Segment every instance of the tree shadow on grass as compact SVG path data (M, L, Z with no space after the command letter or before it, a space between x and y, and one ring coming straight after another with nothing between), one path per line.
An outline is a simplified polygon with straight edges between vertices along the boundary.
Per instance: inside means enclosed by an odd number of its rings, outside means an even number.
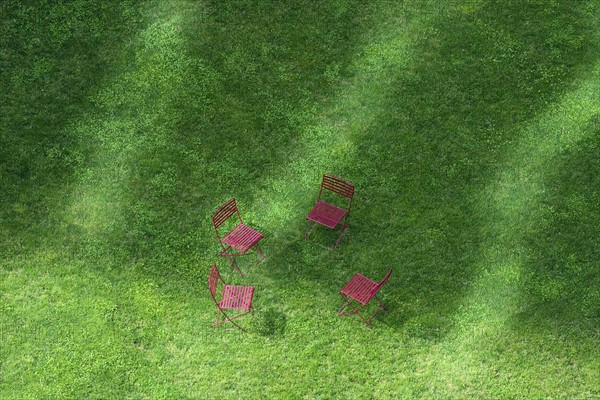
M255 215L249 206L258 182L280 165L284 165L297 146L298 124L313 116L311 107L332 93L335 84L343 75L361 31L367 27L369 17L362 12L362 3L357 1L343 4L325 3L316 6L303 3L288 4L208 2L200 8L200 15L183 24L180 32L186 43L183 56L197 65L184 77L187 81L164 114L178 115L163 122L165 127L149 134L162 138L160 146L149 146L138 153L129 189L130 199L124 212L127 231L124 237L116 237L115 246L125 247L126 257L143 260L149 272L153 270L159 275L172 273L178 268L197 270L197 260L212 258L219 246L209 217L221 203L231 197L236 197L241 214L247 223L271 237L259 215Z
M387 107L357 143L359 157L347 160L339 169L358 187L353 214L353 236L344 251L361 253L357 257L347 259L345 268L359 269L366 275L379 276L388 264L397 268L386 289L392 294L393 309L383 320L421 337L435 339L448 332L457 309L476 275L485 238L481 236L481 224L487 217L477 203L483 190L495 177L520 126L541 113L574 85L582 72L597 60L596 29L592 17L593 3L561 4L531 3L524 4L503 4L487 3L473 8L457 7L425 29L415 55L416 63L403 71L397 71L396 85L387 96Z
M204 60L207 66L219 74L219 90L211 100L212 106L201 121L187 120L188 126L182 126L181 134L202 135L206 143L212 144L213 159L226 158L233 152L239 162L239 168L246 172L246 179L257 179L270 165L277 164L295 150L294 144L303 112L311 113L310 107L330 95L334 86L345 74L356 44L364 30L369 28L370 18L363 3L355 1L341 3L329 2L316 4L308 2L281 3L273 2L224 3L208 2L206 23L189 28L187 35L191 55ZM258 147L263 151L248 157L240 157Z
M271 244L284 259L272 275L284 287L315 290L315 282L333 296L356 271L377 279L390 265L396 269L386 289L391 310L382 320L426 338L437 338L448 330L456 307L470 284L482 242L475 196L487 185L502 161L505 145L514 138L516 127L537 115L570 87L578 72L591 63L590 49L596 49L586 13L586 2L575 7L561 4L496 5L486 2L481 8L454 8L425 27L415 49L414 63L392 74L397 77L372 123L356 141L356 152L332 168L358 186L350 230L335 253L302 243L303 216L299 216L298 240ZM356 43L369 25L360 1L345 7L328 3L315 8L307 4L238 7L228 3L208 6L202 20L182 27L188 46L186 56L196 61L180 93L155 123L158 130L148 135L148 143L136 154L119 229L106 241L111 249L124 254L124 261L140 260L145 273L171 277L175 267L197 268L197 260L212 259L218 246L210 225L210 215L220 202L233 195L252 197L259 179L287 161L297 145L297 125L315 116L311 109L335 94L335 85L352 78L351 61ZM39 40L52 25L39 11L41 23L29 39L14 43L32 43L49 60L71 59L57 75L41 61L23 97L15 85L12 108L21 109L3 130L27 132L21 137L2 136L3 169L13 184L3 195L13 207L3 211L18 229L6 224L4 229L14 233L35 221L40 230L49 224L47 215L69 188L66 183L74 170L86 166L87 151L75 137L60 137L65 121L75 117L91 87L109 75L101 55L120 51L116 20L128 27L129 16L108 10L96 17L110 34L85 36L88 24L72 28L81 35L70 45L43 46ZM21 63L31 62L26 48L6 48L16 53L25 52ZM17 64L4 72L8 78L21 76ZM16 118L30 113L39 108L36 119ZM248 218L261 230L259 216ZM51 88L52 96L41 95L43 87ZM23 196L16 205L13 196ZM70 93L64 99L56 93Z
M64 205L65 198L69 196L75 172L85 167L92 152L90 143L81 142L81 138L69 133L66 126L94 107L87 97L114 72L111 61L123 51L124 42L139 25L140 19L137 9L131 3L86 5L10 2L4 2L2 6L0 79L2 83L2 121L0 141L0 172L2 176L2 235L8 239L2 243L4 255L13 251L22 252L23 241L40 244L62 238L62 234L55 234L59 224L54 213Z
M356 152L332 168L357 185L357 198L352 210L351 228L336 253L302 242L303 216L298 216L298 238L268 244L282 261L273 260L269 276L289 290L319 290L334 295L355 271L377 279L390 265L395 271L384 293L391 310L379 319L390 326L401 327L417 337L436 340L449 331L457 308L472 282L486 238L481 236L480 195L503 165L505 153L523 125L538 115L572 87L579 74L595 60L594 33L586 2L574 7L561 4L496 5L487 3L480 7L453 8L424 28L414 50L414 64L393 73L397 78L385 96L385 105L356 141ZM332 94L336 81L348 79L353 72L343 66L351 63L352 40L336 46L334 39L340 36L357 39L350 18L333 19L338 29L325 29L326 17L311 22L312 14L300 6L296 15L285 7L267 11L253 6L243 11L225 8L216 14L209 9L206 25L189 28L190 57L200 59L216 82L197 109L188 102L196 92L183 90L173 107L183 110L176 129L168 130L166 146L141 153L135 185L131 187L132 201L125 213L129 234L117 246L127 246L127 256L144 260L145 272L167 277L176 268L191 268L183 274L195 275L198 259L211 259L219 246L210 227L210 215L220 202L233 195L240 197L242 213L247 214L248 199L257 189L252 185L287 161L297 136L291 114ZM340 71L338 80L332 80L318 70L336 63ZM167 189L152 177L163 176L170 171ZM261 231L260 215L250 215L249 222Z
M525 306L513 321L515 329L523 328L548 331L558 336L575 336L598 338L598 323L600 319L600 269L597 264L600 257L600 162L598 158L600 147L600 115L588 127L587 137L547 162L546 193L542 201L541 216L527 236L527 244L531 254L524 269L525 281L524 288Z

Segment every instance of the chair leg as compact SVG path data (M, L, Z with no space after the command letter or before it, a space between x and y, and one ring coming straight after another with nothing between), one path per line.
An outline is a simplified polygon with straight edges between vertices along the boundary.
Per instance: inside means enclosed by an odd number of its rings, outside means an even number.
M259 258L258 263L262 262L265 258L265 256L262 252L258 246L257 244L255 247L256 250L259 254Z
M340 309L338 310L338 314L339 316L343 316L342 311L350 304L351 300L350 298L344 299L342 295L342 301L343 299L344 303Z
M370 323L370 322L372 318L366 319L357 311L357 313L359 316L367 326L368 328L372 328L372 327Z
M227 253L223 254L220 254L228 258L234 268L242 277L246 276L246 274L242 273L242 272L237 265L237 264L234 260L233 256Z
M370 327L370 322L382 309L387 311L387 308L385 304L376 296L375 297L375 298L378 302L379 300L380 305L376 311L368 318L368 321L367 323Z
M305 232L304 236L304 240L306 240L309 234L309 232L311 228L314 224L314 222L313 221L309 221L307 229Z
M234 261L233 257L229 257L230 261L237 272L243 277L247 275L242 272L237 265L238 264Z
M333 247L334 251L337 247L345 230L347 229L347 225L343 225L340 229L340 233ZM309 223L304 235L304 240L306 240L309 235L311 230L315 225L314 221L309 221ZM328 247L323 245L323 247L328 248Z
M364 307L364 305L358 308L355 308L352 303L353 299L349 297L342 294L339 295L342 296L344 303L338 312L339 317L340 316L346 316L360 312L358 311ZM352 311L341 312L349 305L352 310Z
M235 255L229 254L226 250L222 250L224 251L217 253L217 256L222 256L227 257L227 258L230 262L236 271L243 277L247 276L247 274L243 273L240 269L237 264L234 260ZM259 255L259 259L257 263L259 263L263 261L266 257L263 252L262 252L258 246L254 246L257 251ZM246 253L242 254L237 255L239 256L246 255Z
M254 310L252 309L246 313L240 314L230 318L220 309L219 309L217 313L216 322L210 326L214 327L220 325L226 322L230 322L239 329L247 333L246 329L243 328L235 322L232 320L237 318L248 314L249 313L254 313ZM223 319L218 318L222 313L223 315Z
M239 268L234 260L232 255L227 251L230 247L227 247L223 246L223 250L215 255L219 257L227 257L227 258L230 262L234 268L240 275L241 276L246 276L246 274L243 274Z
M221 310L219 309L217 309L216 320L215 318L215 323L210 326L214 326L213 327L218 325L222 323L222 321L220 321L219 316L220 318Z
M365 319L360 312L364 305L357 308L352 305L352 299L348 298L344 299L343 295L342 297L345 302L342 306L338 312L338 315L343 317L348 316L352 314L357 314L361 319L367 326L367 327L372 328L371 321L382 309L387 310L387 308L383 302L376 296L374 297L379 301L380 305L378 308L369 318ZM342 312L348 305L353 311Z
M383 310L388 311L387 305L386 305L381 301L377 295L375 295L375 297L382 305Z
M339 233L338 239L333 246L334 251L336 249L338 244L340 244L340 240L342 240L342 234L343 236L345 229L346 231L346 225L343 225L340 230L340 235Z
M337 240L333 247L333 250L335 250L341 240L342 236L349 226L348 219L348 215L347 213L344 219L344 223L343 223L340 228L340 232Z
M339 316L348 316L354 314L359 313L359 310L363 307L357 308L355 308L352 304L352 299L348 300L346 304L342 307L338 313ZM343 313L341 311L348 306L351 306L349 307L353 310L351 311L347 311Z
M338 238L333 247L333 251L334 250L336 249L338 245L341 240L342 236L344 232L347 228L347 225L344 224L341 228L340 230L340 234L339 234Z

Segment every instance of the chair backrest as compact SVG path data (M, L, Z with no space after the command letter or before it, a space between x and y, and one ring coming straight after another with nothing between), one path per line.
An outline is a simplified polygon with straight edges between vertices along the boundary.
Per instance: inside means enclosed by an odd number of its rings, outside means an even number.
M209 290L212 296L215 303L217 303L216 298L216 294L218 285L218 281L222 279L218 270L216 264L212 264L208 280L208 284Z
M347 181L329 174L324 174L321 186L321 191L324 189L328 190L339 195L347 197L351 201L353 197L354 193L354 185ZM321 193L320 191L319 197L320 199Z
M242 220L237 207L235 198L231 198L224 203L213 213L212 218L213 224L216 230L224 223L233 215L237 213L238 216L241 222Z
M385 277L377 284L371 293L371 297L375 296L377 293L381 288L386 283L390 276L392 272L392 269L390 269L387 273Z

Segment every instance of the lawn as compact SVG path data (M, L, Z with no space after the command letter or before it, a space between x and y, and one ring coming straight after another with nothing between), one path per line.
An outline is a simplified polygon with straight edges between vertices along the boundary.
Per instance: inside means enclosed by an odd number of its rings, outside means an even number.
M319 1L31 1L3 0L0 7L0 399L278 399L515 398L600 399L600 30L600 3L594 0ZM254 253L238 261L245 278L214 254L220 249L209 217L218 205L234 196L247 223L265 234L262 247L267 260L257 265ZM304 242L305 216L315 201L324 172L343 177L356 185L349 229L335 252L322 246L335 242L335 233L319 228ZM216 311L205 282L212 262L216 261L227 283L255 286L255 317L239 320L249 333L210 327ZM377 315L370 330L355 317L338 318L339 290L357 271L379 281L390 267L394 272L380 295L390 310Z

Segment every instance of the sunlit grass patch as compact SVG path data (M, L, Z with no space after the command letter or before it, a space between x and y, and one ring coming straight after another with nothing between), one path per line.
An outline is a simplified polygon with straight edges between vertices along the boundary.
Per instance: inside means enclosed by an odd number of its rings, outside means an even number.
M598 29L598 7L592 0L579 3L529 1L506 4L484 1L374 2L352 1L300 2L118 2L92 8L81 0L68 5L6 1L0 12L0 74L7 93L0 130L0 251L0 397L121 398L290 398L435 398L598 397L598 245ZM215 258L219 247L209 215L229 197L236 197L245 222L267 235L261 247L268 258L258 265L253 253L239 261L248 276L240 277L226 260ZM348 230L334 252L335 233L321 226L304 242L305 216L314 203L325 171L349 180L357 186ZM255 286L255 316L241 322L250 332L210 328L216 312L205 283L211 263L217 262L228 283ZM380 296L390 309L377 315L370 330L357 317L338 318L339 290L356 272L380 279L390 267L395 271Z
M512 317L524 308L527 295L530 272L526 269L532 255L527 245L527 236L534 232L532 228L539 218L544 218L540 205L551 182L545 181L548 170L553 167L547 162L586 139L586 134L592 133L586 126L600 114L600 83L597 66L577 89L565 95L561 102L550 109L531 125L523 127L520 140L506 153L506 168L499 173L498 180L490 185L482 196L481 212L488 217L482 221L486 236L483 242L478 278L473 282L470 294L456 316L455 331L451 332L443 346L452 352L460 351L461 357L451 361L466 383L478 380L488 351L489 339L495 340L503 334L510 334ZM547 299L559 298L567 289L566 284L554 279L543 284L539 289ZM556 382L558 389L565 382ZM441 351L436 347L435 352Z

